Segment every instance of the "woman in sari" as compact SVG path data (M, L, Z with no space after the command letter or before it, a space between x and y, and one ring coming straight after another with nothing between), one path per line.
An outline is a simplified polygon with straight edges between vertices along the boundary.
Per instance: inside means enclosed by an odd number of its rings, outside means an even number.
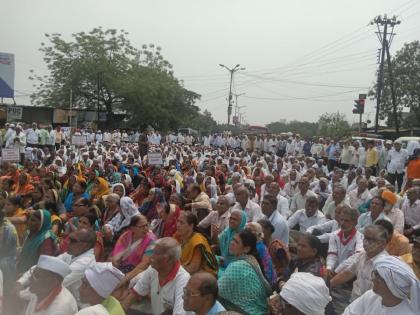
M105 178L100 177L96 177L94 181L93 187L90 193L92 203L96 203L102 197L109 194L110 192L109 185Z
M150 223L152 220L157 218L157 207L162 206L166 203L161 189L159 188L154 188L150 189L149 194L147 198L139 209L139 212L145 216Z
M311 273L316 276L322 277L326 276L324 264L322 258L320 257L321 247L321 242L317 237L312 235L308 233L303 233L299 238L297 246L297 256L292 259L289 264L287 274L286 276L290 277L293 272L307 272Z
M235 235L230 245L230 252L235 256L235 260L230 263L223 274L218 280L219 294L219 300L227 310L237 311L241 314L258 315L263 315L268 314L267 304L266 299L271 295L272 291L270 284L266 280L261 269L256 250L257 237L248 230L244 230Z
M18 238L15 226L6 219L4 211L0 209L0 269L3 273L3 285L5 296L7 298L7 293L11 291L16 279L16 255L18 243Z
M16 229L18 237L19 243L21 246L23 243L27 226L27 212L22 209L22 197L7 197L4 208L6 219L14 225Z
M197 232L197 228L198 220L196 215L190 212L182 212L177 221L177 231L174 237L181 245L182 248L180 261L183 268L191 274L201 271L205 271L216 275L218 267L217 261L212 251L208 241L201 233Z
M152 186L148 180L144 179L143 179L137 187L136 190L129 196L132 198L136 205L140 207L146 199L148 197L150 189L152 188Z
M129 274L129 278L132 278L140 272L146 269L150 263L150 257L153 252L153 245L156 238L152 231L149 230L149 225L146 218L142 214L137 214L131 218L128 228L118 239L110 256L110 258L114 266L121 270L125 274Z
M154 220L151 224L153 228L152 229L157 238L168 237L172 237L177 230L176 228L176 224L181 212L180 208L174 204L167 203L162 207L158 209L158 213L159 219Z
M114 193L118 194L120 197L121 198L125 196L126 195L126 191L125 187L123 183L114 183L111 188L111 192Z
M73 203L77 200L81 198L83 198L90 199L89 195L86 191L87 185L85 180L79 180L73 185L72 190L73 191L69 193L66 198L64 204L66 211L71 213L73 210Z
M51 218L50 213L46 210L36 210L31 213L28 222L28 227L29 233L24 242L17 264L17 270L19 275L25 272L31 267L37 263L40 255L47 255L54 256L57 251L56 237L51 230Z
M275 287L277 280L277 275L275 269L274 269L272 260L267 248L263 240L264 235L262 228L260 224L256 222L247 223L245 228L251 231L257 238L256 248L258 255L260 261L263 268L262 270L264 273L265 277L272 287Z
M219 244L221 255L221 257L218 257L219 261L220 269L224 270L233 259L235 257L229 252L229 247L232 240L235 235L244 229L247 221L246 212L239 210L233 210L229 218L229 225L219 236Z
M21 172L19 176L18 181L15 186L14 192L14 195L19 196L25 196L32 192L34 190L34 186L30 183L30 177L27 173Z
M104 225L105 235L108 240L113 239L117 237L122 233L124 229L128 227L131 221L131 218L139 213L132 199L128 197L122 197L120 200L120 210L108 223Z

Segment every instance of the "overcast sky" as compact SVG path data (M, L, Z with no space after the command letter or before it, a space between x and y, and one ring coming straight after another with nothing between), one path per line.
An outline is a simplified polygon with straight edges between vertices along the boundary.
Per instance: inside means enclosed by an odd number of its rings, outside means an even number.
M39 48L45 33L60 33L69 39L72 33L90 30L95 27L123 29L129 32L129 38L135 46L140 48L142 44L153 43L162 47L164 57L173 64L176 76L184 81L185 87L203 95L198 104L202 110L208 109L218 122L227 122L227 99L229 83L229 72L219 66L220 62L229 67L239 64L247 69L236 74L234 91L238 94L247 93L237 100L249 123L264 124L282 119L316 121L321 113L338 111L345 113L350 122L356 121L356 116L352 115L353 101L359 93L365 93L375 80L377 50L380 46L373 27L367 24L378 14L398 15L402 23L395 28L396 35L391 48L392 54L406 43L420 38L420 0L414 0L317 0L156 0L9 0L2 3L2 17L0 21L0 52L15 53L16 65L15 91L17 104L29 104L29 99L26 95L33 91L32 83L28 78L30 68L41 74L47 73ZM365 118L374 119L374 104L367 101Z

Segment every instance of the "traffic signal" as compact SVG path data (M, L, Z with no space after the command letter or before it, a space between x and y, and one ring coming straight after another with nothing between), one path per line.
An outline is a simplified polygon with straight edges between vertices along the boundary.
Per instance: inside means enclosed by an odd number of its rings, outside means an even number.
M359 100L354 100L355 102L354 106L355 106L352 112L354 113L352 114L362 114L364 113L365 99L357 99Z

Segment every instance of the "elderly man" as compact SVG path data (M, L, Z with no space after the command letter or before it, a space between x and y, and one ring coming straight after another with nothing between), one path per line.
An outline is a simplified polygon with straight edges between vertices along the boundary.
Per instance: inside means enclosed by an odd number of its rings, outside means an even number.
M403 233L404 229L404 215L402 211L396 207L397 202L397 198L396 194L395 194L389 190L383 188L380 192L380 196L385 202L384 212L386 216L387 216L394 226L395 230L399 232L399 233Z
M346 190L343 185L337 184L336 184L333 189L332 197L327 199L324 206L322 210L326 217L331 219L335 219L335 210L338 206L348 204L348 202L346 199Z
M267 195L262 202L262 211L263 213L274 227L274 231L272 234L272 238L273 240L277 239L281 241L288 246L289 240L289 228L287 222L277 210L277 206L278 200L275 196Z
M332 288L336 287L339 285L346 283L351 280L356 276L356 280L354 282L350 301L353 301L362 295L367 291L372 288L372 278L373 264L374 260L388 254L385 250L389 236L387 230L381 226L377 225L371 225L365 228L363 244L364 252L357 253L350 257L337 268L336 269L337 274L331 279L330 284Z
M357 188L349 192L349 202L351 207L356 209L363 204L373 197L372 196L369 191L368 188L368 181L364 178L359 178L357 182Z
M307 198L304 209L299 210L294 213L288 220L288 225L290 229L295 229L298 224L299 228L299 232L306 232L309 227L323 223L326 221L324 214L318 210L319 202L318 198L315 196L311 196Z
M276 182L272 182L268 187L268 193L273 196L277 198L277 211L286 219L288 218L291 213L290 214L289 207L289 203L288 199L281 195L280 190L280 185Z
M297 210L302 209L306 206L305 205L307 198L311 196L315 196L316 198L316 194L310 190L309 189L309 179L306 177L301 177L298 183L298 190L293 196L291 200L290 211L294 212Z
M188 311L192 311L198 315L215 315L226 310L217 300L218 294L218 287L217 280L212 274L204 272L199 272L192 275L186 286L183 290L184 310Z
M36 266L31 270L30 283L28 288L20 292L21 299L29 300L25 313L25 315L74 315L77 311L77 305L76 301L72 295L63 285L63 279L71 272L69 266L64 262L56 257L41 255Z
M185 209L190 209L194 211L197 209L205 209L212 210L212 206L210 200L208 196L205 192L202 192L200 186L197 184L192 184L190 185L189 185L186 192L187 196L191 201L190 203L186 203L185 205Z
M236 210L241 210L246 212L248 222L256 222L260 219L264 218L260 206L256 203L251 200L249 190L245 186L241 186L235 190L235 197L237 201L233 207L232 207L231 211Z
M289 279L284 285L280 293L280 308L276 311L280 311L282 315L294 315L301 314L324 315L327 304L332 300L329 294L329 290L322 278L315 276L310 273L300 272L294 272Z
M81 279L83 278L85 270L96 262L93 248L96 242L96 235L94 231L84 229L80 229L70 234L69 239L68 251L56 257L68 265L70 269L70 273L63 278L63 286L67 288L74 296L79 306L82 305L79 294L79 288L81 284ZM28 271L16 282L24 288L30 284L31 274L34 268L33 267Z
M404 234L409 238L415 235L420 235L420 187L413 187L408 190L406 196L407 194L407 199L403 203L401 211L403 211L405 220L405 225Z
M372 278L373 288L365 293L346 308L344 315L363 315L392 314L416 315L420 313L420 283L408 265L396 257L390 256L384 256L375 260L373 267Z
M224 195L220 195L216 203L216 211L211 211L198 225L198 227L206 229L210 227L211 229L211 239L217 238L217 236L228 226L230 213L229 211L230 205L228 197Z
M109 261L108 263L98 263L86 269L84 278L82 280L82 284L79 290L82 302L92 306L83 309L75 315L111 315L124 314L124 311L119 301L111 295L121 280L125 276L122 272L113 266Z
M183 296L183 289L186 285L190 277L187 271L181 266L179 261L181 253L181 247L174 238L165 237L160 239L155 243L155 247L151 259L151 266L132 280L131 284L135 284L128 296L124 300L122 305L126 311L136 301L140 301L150 296L153 313L155 315L165 314L182 315L186 314L183 305L182 294Z
M384 219L390 221L388 217L386 216L384 212L385 202L382 198L378 197L375 197L371 199L370 204L369 211L365 213L362 214L358 219L357 227L356 227L362 234L365 228L365 227L375 223L377 220L381 220Z

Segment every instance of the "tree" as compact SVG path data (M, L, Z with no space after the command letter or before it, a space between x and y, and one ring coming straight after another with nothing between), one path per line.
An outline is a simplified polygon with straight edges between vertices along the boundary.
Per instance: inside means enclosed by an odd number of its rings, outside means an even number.
M325 113L319 117L318 124L318 135L325 137L342 138L351 135L351 128L347 120L345 119L345 115L339 112L334 113Z
M126 37L128 33L123 30L103 30L100 26L88 33L82 32L72 35L72 41L65 41L60 34L45 34L50 44L41 43L40 51L44 53L44 59L50 74L45 76L36 75L33 70L30 78L38 82L34 84L36 91L31 97L33 104L68 108L70 90L72 91L74 108L97 110L106 110L108 122L112 122L113 113L117 110L130 108L124 94L129 94L125 88L122 92L123 83L127 84L127 74L132 78L138 79L140 75L150 75L149 89L145 92L156 91L145 96L154 96L158 88L162 88L162 84L170 84L164 87L167 93L172 88L171 95L179 100L189 100L174 79L171 64L162 57L160 47L143 45L141 50L134 48ZM131 88L136 89L136 85L130 84ZM142 102L149 106L150 102ZM143 82L149 79L144 77ZM153 83L159 85L153 87ZM159 105L156 101L153 105Z
M391 65L394 77L394 87L396 99L398 118L401 125L402 112L408 109L415 117L416 124L420 124L420 41L415 41L410 43L406 43L395 55L392 59ZM388 66L385 62L384 71L384 82L381 99L380 110L380 119L386 119L388 125L394 125L393 111L391 93L390 82L388 72ZM377 93L377 84L368 92L372 99L376 99Z

